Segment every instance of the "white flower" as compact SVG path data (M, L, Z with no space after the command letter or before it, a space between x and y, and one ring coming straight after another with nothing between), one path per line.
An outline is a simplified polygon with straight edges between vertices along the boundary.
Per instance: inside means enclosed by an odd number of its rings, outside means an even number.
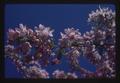
M26 69L26 66L22 66L21 69L24 70Z
M93 46L92 50L93 52L97 49L95 47L97 46L93 45L92 48Z
M87 33L86 35L86 33L82 36L86 39L91 39L90 34Z
M92 16L92 14L89 14L89 18L93 17Z
M94 31L92 30L91 29L90 34L94 34Z
M53 78L66 78L64 71L56 70L51 74L55 77Z
M97 52L99 51L94 51L93 56L94 54L94 56L97 60L101 60L101 55Z
M54 30L50 30L50 27L46 27L41 24L40 23L39 27L36 27L35 25L35 31L38 36L53 37L53 34L51 34L55 31Z
M56 75L58 72L59 74L59 70L55 70L52 74L52 75Z
M86 34L87 35L91 34L87 31Z
M74 78L78 78L76 74L74 73L67 73L67 75L68 79L69 77Z
M52 54L51 52L51 56L53 56L57 55L53 52Z
M62 39L67 38L66 35L61 32L60 33L60 34L62 38Z
M81 32L80 34L79 29L76 29L76 30L73 28L69 28L64 30L65 34L64 34L61 32L60 32L62 39L77 39L75 40L80 39L81 39Z
M39 24L39 29L42 30L46 27L45 26L41 24Z
M102 8L98 7L100 8L95 11L92 11L89 15L88 22L92 22L99 23L100 25L100 21L102 22L101 23L107 22L105 21L108 20L108 21L114 19L115 15L115 12L112 12L112 10L107 8ZM102 15L103 19L102 20L101 18ZM100 18L101 20L100 20L99 20ZM103 23L103 25L104 25L104 24Z
M116 25L114 20L112 23L112 27L115 27Z
M51 34L55 31L53 30L52 29L49 33L49 36L52 37L53 37L53 34Z
M42 35L48 36L49 34L49 28L45 28L42 33L44 34Z
M42 70L44 69L41 70L38 72L41 78L49 78L49 74L45 71L47 70Z
M69 35L69 37L75 36L75 32L71 32Z
M8 36L9 40L14 40L15 32L13 29L9 29L8 32Z
M19 24L20 30L20 36L24 36L28 34L28 30L27 30L26 26L22 25L24 24Z
M28 33L29 35L33 35L33 30L32 29L28 29Z
M8 45L6 46L5 47L5 52L7 52L5 53L10 52L14 50L14 46L12 45Z
M111 66L110 68L110 64L108 60L104 62L104 64L112 73L113 70Z
M31 44L29 42L25 42L25 46L29 48L32 48Z
M32 74L34 74L36 78L49 78L49 75L47 71L43 69L39 68L41 67L34 66L32 66L28 68L27 71L27 76L28 74L29 78L33 78Z
M20 29L20 28L15 28L15 31L19 36L21 32Z
M78 50L74 50L73 53L73 55L78 56L80 56L80 52Z

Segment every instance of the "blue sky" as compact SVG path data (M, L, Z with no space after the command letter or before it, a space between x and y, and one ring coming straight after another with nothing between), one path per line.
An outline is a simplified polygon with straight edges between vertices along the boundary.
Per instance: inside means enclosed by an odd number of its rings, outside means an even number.
M39 24L43 24L43 25L51 27L53 29L55 29L55 31L53 34L56 41L57 43L57 41L60 36L60 32L63 32L65 28L69 28L73 27L77 29L78 28L81 33L83 33L90 30L91 29L91 25L90 27L87 22L89 12L90 13L93 9L93 11L100 7L99 6L99 5L102 7L108 7L112 9L113 10L115 10L115 6L111 4L7 4L5 7L5 42L6 40L6 32L8 28L12 28L17 27L19 23L22 23L32 28L35 26L38 26ZM14 78L20 78L23 76L18 72L17 71L15 65L10 61L12 60L8 59L9 58L5 59L5 75L8 79L9 77ZM57 69L61 69L66 71L66 73L69 69L69 67L64 57L62 60L62 63L59 65L51 66L50 64L46 69L49 73L53 72L53 70ZM83 57L82 58L81 56L80 61L81 66L91 71L95 71L95 66L91 64Z

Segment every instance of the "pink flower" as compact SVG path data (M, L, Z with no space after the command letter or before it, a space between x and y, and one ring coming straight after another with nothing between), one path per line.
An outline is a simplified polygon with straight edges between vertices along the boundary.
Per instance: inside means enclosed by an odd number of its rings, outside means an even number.
M8 32L8 39L10 40L14 40L15 38L15 31L13 29L9 29Z
M55 70L52 75L53 75L54 78L61 79L65 79L66 77L64 71L56 70Z
M76 30L73 28L69 28L64 30L65 33L63 34L62 32L60 33L62 38L60 39L76 39L74 40L82 39L81 33L80 33L77 28Z
M97 9L96 11L93 11L89 14L88 22L91 22L91 21L98 22L99 21L99 19L102 19L102 22L108 22L106 20L114 20L113 23L114 23L115 19L114 19L115 18L115 12L112 12L112 10L107 8L101 8L99 7L99 9ZM113 25L114 26L114 24Z
M34 33L32 29L28 29L28 34L31 36L33 36L33 32Z
M27 74L26 72L27 79L28 78L49 78L49 75L47 71L36 66L32 66L26 69Z
M74 79L78 78L76 74L74 73L67 73L67 79Z
M51 37L53 37L53 34L51 34L55 31L54 30L50 30L50 27L46 27L40 24L39 27L35 27L35 31L38 36Z
M41 70L38 72L41 78L49 78L49 73L46 71L42 69L43 70Z
M32 47L30 43L28 42L26 42L22 44L21 47L22 52L26 54L27 53L29 52Z
M112 10L107 8L100 8L95 11L92 11L89 15L88 21L93 23L92 31L91 29L88 33L88 31L82 35L79 31L79 29L71 28L64 29L64 33L60 32L61 38L59 42L58 47L54 44L53 36L53 34L54 30L49 27L45 27L45 26L41 24L33 30L29 28L22 24L18 24L20 26L14 29L9 29L8 32L8 37L7 44L9 44L5 46L5 56L9 57L15 64L18 70L22 70L23 72L24 77L29 78L49 78L49 73L45 70L40 67L47 66L48 66L49 62L56 54L53 53L59 53L60 57L58 56L52 60L52 64L58 64L60 63L60 59L62 55L66 55L62 57L68 58L67 59L72 71L79 69L76 71L80 71L81 75L82 76L87 78L102 77L115 77L115 35L116 37L115 30L115 12L112 12ZM69 73L71 72L66 73L62 70L61 70L56 69L53 73L52 72L53 78L60 79L71 79L78 78L78 76L74 73ZM96 71L92 72L88 70L81 67L79 61L79 56L84 54L90 63L91 63L96 66ZM58 48L58 52L54 52L52 51L56 51L56 49L52 49L54 46ZM31 48L35 49L34 50L33 54L30 54Z
M29 34L28 33L27 27L22 24L19 24L19 30L17 30L21 33L19 35L23 37Z

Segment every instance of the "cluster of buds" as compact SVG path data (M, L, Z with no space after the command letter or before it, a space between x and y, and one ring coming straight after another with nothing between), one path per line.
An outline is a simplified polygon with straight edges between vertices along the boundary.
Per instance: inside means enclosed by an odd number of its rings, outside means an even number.
M67 57L67 60L72 70L72 74L71 72L67 73L67 75L64 71L56 70L52 73L53 77L53 78L60 79L69 79L80 78L74 73L73 72L77 71L81 73L81 77L85 78L102 77L106 77L110 78L115 77L115 36L116 38L115 29L115 12L112 12L112 10L107 8L103 8L103 9L99 7L99 9L94 12L93 10L89 15L88 22L92 24L92 30L88 31L82 35L79 29L71 28L64 29L64 33L60 32L61 38L59 38L58 47L56 52L53 52L54 44L53 34L51 34L55 31L49 27L45 27L45 26L41 24L37 27L36 25L33 31L32 29L31 29L27 27L22 24L19 25L19 28L11 29L8 30L8 37L7 44L5 47L5 56L6 56L12 59L16 66L18 70L22 72L23 73L25 78L50 78L49 73L41 67L46 66L51 63L50 58L53 54L54 56L52 62L53 65L61 63L61 58L63 57ZM80 62L79 60L80 56L86 57L90 63L96 66L96 71L92 72L80 66ZM30 50L34 49L34 52Z

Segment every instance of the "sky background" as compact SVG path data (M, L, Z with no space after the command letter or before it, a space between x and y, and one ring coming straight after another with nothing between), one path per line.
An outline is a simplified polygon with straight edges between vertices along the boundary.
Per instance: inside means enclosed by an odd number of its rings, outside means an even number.
M100 8L107 7L108 7L112 9L113 10L115 10L115 6L111 4L11 4L7 4L5 7L5 30L4 28L5 34L4 41L6 41L7 35L6 37L6 33L8 29L9 28L13 28L17 27L21 22L29 27L34 28L34 26L39 26L37 25L42 24L47 27L49 27L48 26L55 30L53 34L56 41L56 43L59 37L60 39L60 32L63 32L65 28L69 28L73 27L80 30L79 31L83 34L85 32L90 30L91 28L91 26L87 23L88 15L90 12L95 10L99 8L99 5L102 7ZM22 76L20 72L17 72L16 68L14 64L9 58L6 58L5 61L5 77L8 78L22 78ZM65 58L62 58L62 62L60 65L56 65L52 66L53 65L47 65L49 66L44 68L46 69L49 73L51 73L56 69L65 70L63 71L68 72L70 68ZM94 72L96 69L94 65L90 64L86 58L85 57L81 57L80 60L80 65L85 68L89 70ZM79 75L78 71L77 73L76 71L77 75ZM51 74L50 75L51 77Z

